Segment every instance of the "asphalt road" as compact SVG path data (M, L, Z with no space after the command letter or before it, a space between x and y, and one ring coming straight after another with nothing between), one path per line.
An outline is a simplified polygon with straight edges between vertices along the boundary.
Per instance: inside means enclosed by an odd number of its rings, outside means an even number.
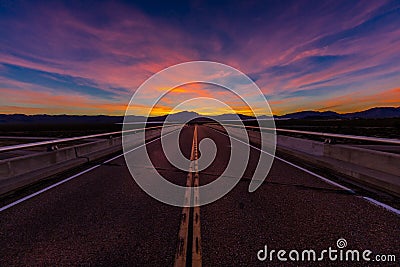
M131 177L122 156L76 178L1 212L0 217L0 266L75 265L138 266L170 266L174 264L182 208L174 207L158 202L143 192ZM232 191L218 201L201 207L201 241L203 266L274 266L288 264L278 261L275 253L273 262L267 260L262 262L257 259L257 253L267 245L269 250L295 250L313 249L318 252L331 247L336 249L337 239L344 238L347 242L347 249L372 250L371 259L377 254L394 254L398 263L387 264L397 266L400 259L400 217L353 194L325 182L314 176L278 160L274 162L266 181L256 192L248 193L248 186L260 152L252 148L249 165L241 180ZM228 138L219 132L205 126L198 126L198 139L209 138L214 140L218 149L216 160L206 169L199 173L200 185L211 182L221 174L229 161L230 145ZM163 153L159 140L147 145L153 164L167 180L184 185L188 174L179 170L170 164ZM189 159L191 151L194 127L185 127L181 135L181 150ZM366 266L367 262L331 262L326 259L316 264L323 266L340 264ZM293 262L288 265L313 265L309 262Z
M266 246L270 249L289 251L293 249L301 250L310 249L321 251L330 247L336 248L336 241L340 238L347 239L347 249L371 250L377 254L395 254L399 261L400 249L400 218L389 212L345 191L276 159L265 182L256 192L248 193L249 181L257 163L259 151L252 149L250 163L243 178L233 190L217 202L201 207L203 262L204 266L262 266L269 263L274 266L282 264L274 257L275 261L260 262L257 257L257 252ZM207 183L213 173L217 178L221 173L221 167L229 160L227 150L223 150L219 157L219 161L213 164L200 175L200 181ZM199 127L199 139L206 137L216 140L221 147L229 145L228 138L210 128ZM319 265L326 266L331 261L322 261ZM359 265L366 266L365 261ZM298 262L292 265L303 265ZM308 261L304 265L311 265Z

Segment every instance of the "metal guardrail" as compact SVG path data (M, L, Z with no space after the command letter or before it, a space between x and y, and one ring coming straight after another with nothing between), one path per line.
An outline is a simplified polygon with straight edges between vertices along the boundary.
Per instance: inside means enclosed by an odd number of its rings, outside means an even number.
M377 137L358 136L354 135L347 135L341 134L327 133L308 131L292 130L288 129L270 128L263 127L249 126L243 126L246 128L252 128L259 129L259 128L267 130L274 130L278 132L283 132L300 134L317 136L327 138L348 139L352 140L365 141L381 143L400 145L400 139L379 138ZM226 124L229 125L239 127L243 127L238 125L233 124Z
M132 132L134 133L139 131L163 127L164 126L152 126L154 127L149 127L140 129L136 129L125 131L119 131L106 133L83 136L74 137L51 140L36 142L24 144L15 145L0 147L0 152L3 152L15 150L29 148L38 146L51 145L55 145L61 143L92 138L102 137L107 136L111 136L119 134ZM167 125L170 126L174 126L172 125Z
M323 137L330 138L346 139L362 141L376 142L380 143L393 144L400 145L400 139L379 138L377 137L358 136L354 135L335 134L333 133L321 133L309 131L290 130L288 129L276 129L276 131L294 133L310 135Z
M396 139L382 138L361 136L327 133L316 132L308 131L292 130L288 129L270 128L261 127L262 129L269 130L275 130L277 132L283 132L300 134L317 136L327 138L348 139L362 141L366 141L382 143L400 145L400 139ZM120 134L124 132L136 132L144 129L135 129L133 130L112 132L108 133L96 134L92 135L75 137L44 141L25 144L14 145L8 146L0 147L0 152L2 152L21 149L39 146L48 145L53 145L73 141L99 137L110 136ZM154 126L145 128L146 130L148 129L164 127L165 126ZM250 128L259 129L260 127L251 126L245 126L246 128ZM242 126L234 124L224 124L237 127L242 127ZM167 126L173 126L177 124L172 125Z

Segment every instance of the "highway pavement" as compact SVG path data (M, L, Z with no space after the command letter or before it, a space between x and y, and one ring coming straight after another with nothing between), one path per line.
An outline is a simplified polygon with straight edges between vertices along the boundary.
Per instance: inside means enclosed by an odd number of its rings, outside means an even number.
M337 241L344 238L348 244L344 249L372 250L370 257L373 261L376 255L395 255L397 262L387 262L387 266L398 266L400 258L400 216L370 202L346 189L330 184L311 173L276 159L266 180L256 192L248 193L248 186L261 152L255 148L251 148L250 161L245 173L234 189L216 202L200 207L201 259L202 266L269 266L296 265L309 266L345 265L365 266L375 262L356 261L350 262L330 261L327 256L321 261L283 262L278 260L275 253L272 260L259 261L257 254L267 246L268 250L314 250L319 252L330 247L337 249ZM135 182L130 174L122 155L53 188L8 208L0 212L0 266L77 265L135 266L175 266L180 233L182 208L166 205L147 195ZM218 150L216 160L205 170L198 172L200 186L218 178L227 166L230 154L229 138L215 129L202 125L196 127L198 143L204 138L213 138ZM188 173L180 170L170 164L163 153L159 139L147 145L153 165L167 179L182 186L187 183ZM183 128L180 140L180 149L188 159L193 159L193 141L195 126ZM192 266L192 256L187 256L187 266ZM192 246L193 242L188 242L187 246ZM193 246L187 250L193 252ZM193 230L188 233L193 236Z

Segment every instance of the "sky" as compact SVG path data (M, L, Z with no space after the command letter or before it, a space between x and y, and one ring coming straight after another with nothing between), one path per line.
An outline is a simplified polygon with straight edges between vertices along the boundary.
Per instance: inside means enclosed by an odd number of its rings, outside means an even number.
M189 61L204 60L219 62L234 67L249 76L258 85L275 115L305 110L330 110L342 113L382 106L400 106L400 1L338 1L148 1L22 1L0 0L0 113L49 114L88 114L123 115L132 96L139 86L154 74L170 66ZM196 97L211 97L219 95L238 112L247 113L241 102L224 89L197 84L176 88L158 103L153 115L167 114L181 101ZM192 110L207 114L224 113L224 110L213 110L206 107L207 103L192 106ZM137 115L142 115L138 105Z

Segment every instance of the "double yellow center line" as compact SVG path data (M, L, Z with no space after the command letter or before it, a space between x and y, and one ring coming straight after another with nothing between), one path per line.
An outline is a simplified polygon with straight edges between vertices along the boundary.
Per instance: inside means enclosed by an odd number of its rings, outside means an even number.
M187 176L186 185L187 188L185 192L184 207L181 214L181 219L176 253L174 267L193 266L202 266L201 237L199 195L198 152L198 142L197 125L195 125L190 159L191 163L189 167L189 172ZM192 202L194 207L190 208Z

